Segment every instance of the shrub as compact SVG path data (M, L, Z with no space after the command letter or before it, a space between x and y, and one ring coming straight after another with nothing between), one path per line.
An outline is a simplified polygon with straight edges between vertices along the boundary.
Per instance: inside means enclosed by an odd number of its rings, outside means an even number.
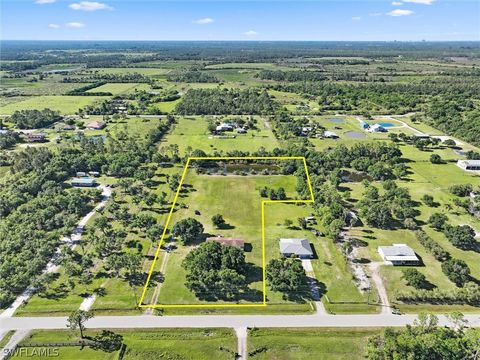
M427 283L427 281L425 275L419 272L417 269L412 268L403 271L403 274L402 278L406 280L407 285L412 286L417 289L425 288Z
M456 247L467 250L472 248L476 245L475 234L476 236L474 229L467 225L462 225L460 226L447 226L444 231L444 233L449 241Z
M470 270L467 264L462 260L454 259L450 259L442 263L442 270L447 277L459 287L464 285L470 278Z
M457 196L463 197L468 196L472 192L473 188L474 187L470 184L458 184L450 186L449 191L453 194Z
M433 228L437 230L442 230L445 224L448 220L448 218L445 214L439 213L434 213L429 217L428 222L431 226Z
M435 259L442 262L450 258L450 254L444 249L436 242L432 239L422 230L418 230L414 232L417 238L417 239L424 248L435 257Z

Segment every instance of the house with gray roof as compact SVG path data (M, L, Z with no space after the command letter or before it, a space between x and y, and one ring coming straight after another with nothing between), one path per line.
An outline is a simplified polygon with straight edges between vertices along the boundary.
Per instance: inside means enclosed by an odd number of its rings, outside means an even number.
M378 252L382 258L387 264L396 265L417 265L421 262L413 250L405 244L394 244L391 246L382 246L378 247Z
M301 259L309 259L313 258L313 251L311 247L310 243L307 239L303 238L304 239L296 238L282 238L279 243L280 251L282 255L288 257L293 256L297 257Z
M97 183L95 179L87 177L82 177L78 178L74 178L71 182L71 185L75 187L96 187L97 185Z

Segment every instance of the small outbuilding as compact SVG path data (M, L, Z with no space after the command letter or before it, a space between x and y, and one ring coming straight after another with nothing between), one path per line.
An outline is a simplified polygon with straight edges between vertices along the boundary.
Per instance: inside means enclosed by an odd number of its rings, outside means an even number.
M382 258L387 264L396 265L417 265L421 262L413 250L405 244L394 244L391 246L382 246L378 247L378 252Z
M313 251L309 242L308 239L302 238L282 238L279 243L280 253L284 256L288 257L293 256L297 257L301 259L309 259L313 258Z

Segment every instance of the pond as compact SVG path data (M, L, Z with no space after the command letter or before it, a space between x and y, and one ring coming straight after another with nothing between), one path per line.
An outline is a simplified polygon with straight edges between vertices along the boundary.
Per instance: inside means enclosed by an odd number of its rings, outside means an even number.
M378 124L385 128L397 126L395 124L387 122L379 122L376 124Z
M349 131L345 133L346 136L350 138L357 139L363 139L367 136L363 133L354 131Z
M362 172L356 172L342 171L341 176L342 180L346 182L361 182L364 180L373 181L372 177L366 173Z

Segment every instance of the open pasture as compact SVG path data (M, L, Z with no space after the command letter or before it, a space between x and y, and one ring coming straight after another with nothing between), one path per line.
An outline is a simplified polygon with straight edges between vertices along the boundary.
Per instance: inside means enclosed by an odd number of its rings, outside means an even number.
M0 114L4 114L9 115L16 111L25 110L32 110L36 109L41 110L47 108L57 111L65 115L73 114L85 106L108 99L106 96L37 96L33 97L26 97L24 100L8 104L0 107Z

